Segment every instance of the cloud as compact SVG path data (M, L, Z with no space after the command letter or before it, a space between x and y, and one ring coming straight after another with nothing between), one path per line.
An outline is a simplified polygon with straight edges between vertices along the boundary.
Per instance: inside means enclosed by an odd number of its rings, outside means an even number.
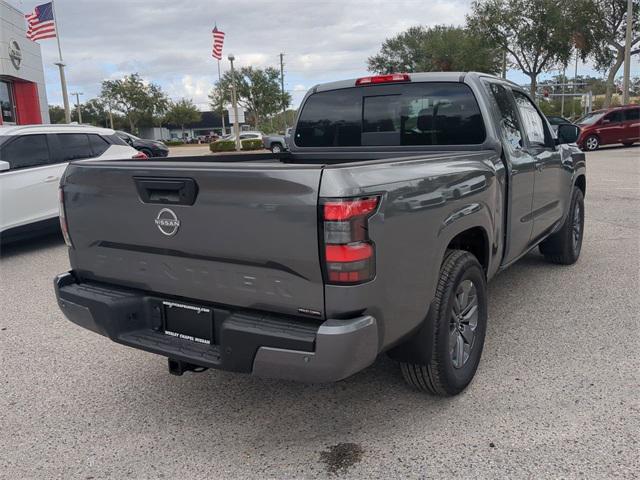
M279 67L279 53L284 53L285 89L292 94L295 106L305 94L302 88L323 82L366 75L366 59L378 51L383 41L413 25L462 24L471 0L233 0L111 0L104 2L84 0L55 0L70 88L85 92L85 99L98 95L103 80L134 72L159 85L173 98L191 97L202 108L207 108L207 94L217 80L217 63L211 56L211 33L214 23L226 34L222 71L229 69L228 54L234 53L237 66ZM41 41L50 103L61 103L58 72L53 64L57 59L56 40ZM38 2L24 0L22 8L27 11Z

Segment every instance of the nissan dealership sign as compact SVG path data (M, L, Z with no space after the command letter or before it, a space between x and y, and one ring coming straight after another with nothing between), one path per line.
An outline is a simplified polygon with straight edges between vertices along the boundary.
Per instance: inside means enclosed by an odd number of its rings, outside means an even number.
M8 54L11 62L16 70L19 70L22 62L22 54L21 49L17 41L11 38L8 45Z

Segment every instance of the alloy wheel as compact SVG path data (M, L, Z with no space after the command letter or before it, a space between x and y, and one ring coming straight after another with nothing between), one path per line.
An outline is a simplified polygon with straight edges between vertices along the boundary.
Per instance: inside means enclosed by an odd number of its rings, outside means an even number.
M455 368L462 368L468 360L474 344L476 330L478 323L478 300L476 287L471 280L464 280L458 287L454 297L450 321L450 328L449 349L452 362Z

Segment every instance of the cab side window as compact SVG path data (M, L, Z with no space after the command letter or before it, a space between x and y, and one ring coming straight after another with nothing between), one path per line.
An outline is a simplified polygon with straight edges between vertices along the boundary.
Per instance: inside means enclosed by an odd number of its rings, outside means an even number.
M513 103L506 88L500 84L494 83L488 83L487 85L496 103L501 115L500 127L502 136L505 142L514 150L519 149L523 147L523 141L520 123Z
M0 151L0 159L9 163L11 170L20 169L45 165L50 162L49 150L47 140L45 135L24 135L16 138L4 145Z
M627 121L636 121L640 120L640 108L632 108L625 111L625 117Z
M534 145L545 146L545 134L544 121L531 101L525 95L518 91L514 91L514 96L523 124L525 132L530 143Z
M89 141L88 134L77 134L58 134L57 136L60 146L62 157L62 162L66 162L74 160L90 158L94 157Z
M623 113L625 113L621 110L620 110L609 113L605 116L603 120L606 122L607 121L610 123L619 123L623 121L624 119Z

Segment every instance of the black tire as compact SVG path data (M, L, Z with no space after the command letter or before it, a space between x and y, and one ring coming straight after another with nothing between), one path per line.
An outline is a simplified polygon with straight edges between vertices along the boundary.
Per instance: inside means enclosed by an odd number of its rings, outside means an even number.
M140 151L146 155L150 158L154 157L154 156L151 150L147 149L141 149Z
M584 150L590 151L594 151L598 149L600 145L599 142L599 138L595 135L589 135L584 141Z
M279 143L273 143L270 149L272 153L281 153L283 150L283 148L281 144Z
M626 147L630 147L632 146L634 142L623 142L623 146Z
M431 342L431 357L426 364L401 362L401 370L406 382L417 389L433 394L444 396L453 396L465 389L473 379L479 363L483 347L487 322L487 304L486 281L484 271L475 256L468 252L460 250L449 250L441 267L436 293L426 320L432 323L432 334L422 339L421 342ZM475 292L476 308L475 328L467 356L465 337L460 329L463 323L460 316L455 320L455 306L460 304L460 289L470 283ZM458 337L463 337L463 356L457 356ZM467 292L467 297L471 300L471 294ZM457 340L452 346L454 336Z
M578 188L574 186L569 212L565 220L561 229L543 241L539 246L540 251L545 257L549 261L556 264L569 265L573 264L578 260L581 250L582 242L584 234L584 199L582 191Z

